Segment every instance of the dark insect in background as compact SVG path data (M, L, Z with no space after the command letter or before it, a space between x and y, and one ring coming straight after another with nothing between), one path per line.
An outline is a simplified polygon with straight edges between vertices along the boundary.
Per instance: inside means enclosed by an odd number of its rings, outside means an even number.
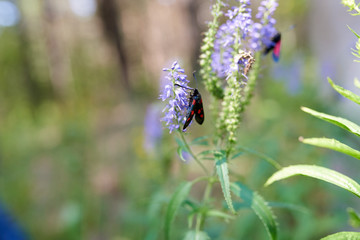
M273 50L272 57L273 55L273 60L276 62L278 62L280 55L281 39L281 35L282 34L278 33L271 39L271 44L268 45L264 50L264 55L268 54L271 50Z

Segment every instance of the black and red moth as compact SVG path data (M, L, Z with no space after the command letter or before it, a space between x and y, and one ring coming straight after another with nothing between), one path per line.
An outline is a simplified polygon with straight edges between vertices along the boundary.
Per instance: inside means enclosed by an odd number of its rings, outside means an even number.
M271 39L271 44L268 45L264 50L264 55L268 54L271 50L273 50L272 57L273 55L273 60L276 62L278 62L280 54L281 39L281 35L282 34L278 33Z
M199 91L195 88L193 92L190 96L189 100L189 104L187 108L186 121L183 127L183 131L185 130L190 123L194 116L195 114L195 119L197 123L201 125L204 121L204 113L201 95L200 95Z

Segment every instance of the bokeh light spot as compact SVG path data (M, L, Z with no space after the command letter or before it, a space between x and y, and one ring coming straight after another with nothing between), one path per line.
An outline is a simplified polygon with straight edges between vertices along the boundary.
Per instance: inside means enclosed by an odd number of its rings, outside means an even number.
M20 15L18 8L15 4L9 1L0 1L0 26L6 27L10 27L15 25L18 23Z
M95 14L97 6L95 0L69 0L71 10L78 16L83 17L90 17Z

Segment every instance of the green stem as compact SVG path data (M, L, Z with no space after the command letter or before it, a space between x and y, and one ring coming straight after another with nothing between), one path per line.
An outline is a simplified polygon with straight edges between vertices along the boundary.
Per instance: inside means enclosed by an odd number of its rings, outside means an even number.
M274 167L279 170L283 167L280 164L270 157L265 155L266 154L260 153L258 152L246 147L240 146L238 144L237 148L244 151L245 152L252 154L260 158L265 160L266 161Z
M209 176L207 185L205 189L202 202L203 206L208 202L212 191L212 187L214 183L216 180L214 177L216 173L215 169L211 178ZM196 225L196 231L197 233L201 231L203 228L205 222L206 216L206 208L205 211L201 211L197 216Z
M182 130L178 130L178 132L187 150L195 161L199 164L202 169L203 169L207 176L209 176L209 172L208 171L203 164L196 156L192 151L187 142L182 132L180 131Z

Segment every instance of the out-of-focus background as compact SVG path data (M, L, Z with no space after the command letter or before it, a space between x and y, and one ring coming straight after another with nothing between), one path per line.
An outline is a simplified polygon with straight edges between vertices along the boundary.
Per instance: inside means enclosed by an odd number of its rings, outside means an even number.
M197 59L206 22L211 19L209 8L213 2L205 0L23 0L0 0L0 205L29 239L162 239L161 231L164 208L177 183L183 179L191 179L202 173L194 162L182 163L176 155L176 143L159 122L162 104L158 99L163 67L168 67L177 59L189 77L198 67ZM278 30L282 32L282 51L279 63L273 63L270 56L264 60L255 96L243 120L239 138L243 145L267 154L285 166L297 163L319 164L341 171L359 181L360 164L355 160L340 154L303 145L297 141L298 137L335 137L354 147L359 146L359 141L343 131L314 118L300 111L300 106L307 106L317 110L347 117L356 122L360 120L359 107L342 98L329 87L326 77L330 77L338 84L355 91L352 82L353 78L360 75L360 64L354 63L350 48L354 47L356 39L346 25L360 33L359 17L350 17L339 0L297 1L280 0L275 16ZM245 156L230 165L243 181L260 192L270 201L282 201L306 207L308 211L276 209L282 239L316 239L328 233L351 229L347 221L346 206L360 207L356 199L344 190L307 178L294 178L264 189L263 182L275 171L269 165L249 156ZM233 224L208 223L208 229L214 239L253 239L265 239L266 234L259 221L253 213L244 211ZM189 139L210 133L214 122L209 113L203 126L192 124ZM186 215L181 215L177 221L178 237L186 226ZM209 96L200 85L207 112ZM220 188L214 195L221 200L222 196ZM253 5L256 13L257 0ZM193 197L198 197L195 189Z

